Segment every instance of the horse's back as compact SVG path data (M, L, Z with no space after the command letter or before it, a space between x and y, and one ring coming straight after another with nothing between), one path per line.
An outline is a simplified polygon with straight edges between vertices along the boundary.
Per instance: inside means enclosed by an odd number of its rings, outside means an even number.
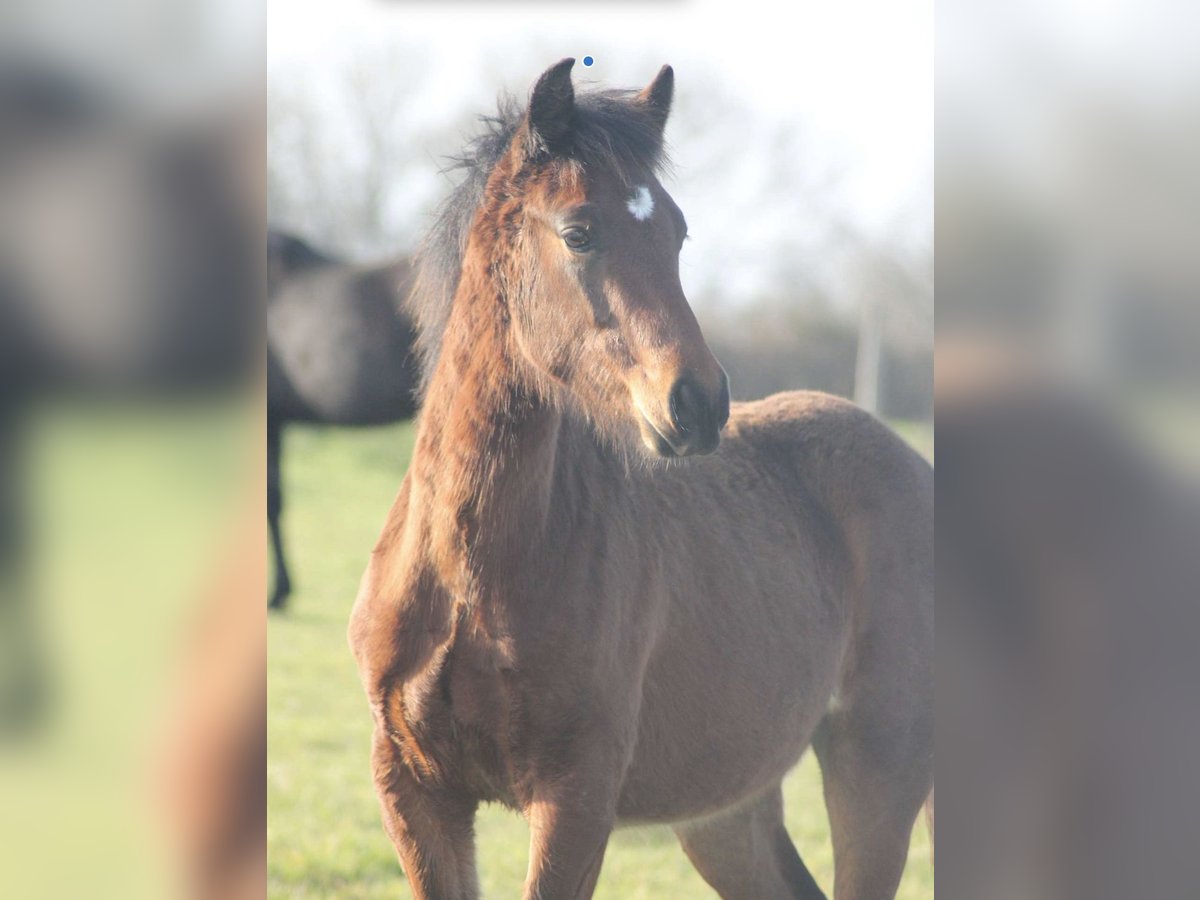
M815 391L792 391L775 394L761 400L733 404L725 439L734 454L748 452L759 459L789 465L803 463L805 480L820 482L823 491L840 491L842 485L849 481L859 490L879 490L932 504L932 469L926 461L881 421L846 399Z
M411 416L415 410L416 362L413 351L414 333L410 320L399 310L398 300L409 278L407 265L366 267L332 264L304 270L283 281L268 307L268 345L292 394L301 400L291 418L346 425L382 424Z
M847 400L819 392L797 391L776 394L759 401L734 404L723 450L730 459L773 471L795 484L797 492L814 498L837 526L852 556L868 536L893 546L905 546L912 564L924 579L932 579L933 503L933 474L931 465L883 422Z
M846 554L853 590L863 592L882 567L895 586L885 601L903 606L906 617L916 606L932 631L933 529L933 472L930 464L884 423L847 400L818 392L783 392L755 402L734 404L724 451L732 458L772 470L795 485L796 494L814 499L836 530L837 539Z

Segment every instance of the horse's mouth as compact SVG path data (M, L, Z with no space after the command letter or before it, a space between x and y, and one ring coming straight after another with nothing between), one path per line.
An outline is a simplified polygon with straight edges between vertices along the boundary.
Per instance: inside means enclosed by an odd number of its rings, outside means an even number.
M641 409L637 409L637 430L642 432L642 443L653 455L662 457L666 460L676 460L680 457L691 455L691 451L684 445L673 443L648 416Z
M669 440L639 408L638 413L638 423L643 443L650 451L663 458L672 459L685 455L678 452Z
M643 445L655 456L666 459L677 459L686 457L708 455L715 451L720 441L720 432L719 428L709 435L702 434L698 429L691 432L658 425L642 408L641 404L635 401L634 407Z

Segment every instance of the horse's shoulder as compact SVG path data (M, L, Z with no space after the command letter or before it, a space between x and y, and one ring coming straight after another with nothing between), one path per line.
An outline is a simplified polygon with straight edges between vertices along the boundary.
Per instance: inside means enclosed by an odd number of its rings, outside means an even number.
M414 552L413 542L420 536L409 534L409 499L412 487L406 475L364 574L350 619L349 641L364 675L412 671L424 664L433 649L449 637L451 600L419 552Z
M384 528L371 554L366 568L360 580L351 620L351 642L355 644L355 632L364 627L375 617L374 608L379 605L381 596L392 581L390 569L394 567L406 518L411 488L407 476L402 483L397 495L388 513Z
M411 473L406 473L387 516L384 528L374 550L375 557L397 542L401 536L408 518L408 512L412 488Z

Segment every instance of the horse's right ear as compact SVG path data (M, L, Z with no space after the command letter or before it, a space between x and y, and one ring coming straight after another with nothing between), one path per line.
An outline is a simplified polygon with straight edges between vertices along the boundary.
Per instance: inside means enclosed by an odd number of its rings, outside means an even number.
M674 74L671 65L663 65L659 71L653 81L637 95L637 99L654 115L660 131L664 129L671 107L674 89Z
M571 72L575 59L565 58L548 69L539 77L531 92L527 116L526 151L532 156L545 152L554 153L564 151L569 141L574 110L574 92L571 80Z

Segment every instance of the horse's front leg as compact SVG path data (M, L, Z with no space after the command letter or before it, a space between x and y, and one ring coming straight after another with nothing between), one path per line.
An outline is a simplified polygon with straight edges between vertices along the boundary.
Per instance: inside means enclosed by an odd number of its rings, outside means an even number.
M423 783L414 775L391 738L384 730L377 728L373 745L372 767L386 831L394 844L416 900L477 900L479 894L474 847L474 823L477 801L464 792L447 785Z
M612 734L598 734L590 728L588 737L580 736L573 746L556 745L553 751L544 753L541 777L535 778L531 801L525 810L531 831L530 859L524 894L525 900L586 900L592 896L599 876L608 839L615 824L617 800L629 755Z
M598 799L594 807L583 797L571 799L548 799L535 801L528 813L531 830L530 860L524 895L525 900L586 900L592 896L599 876L607 843L615 821L608 802Z

